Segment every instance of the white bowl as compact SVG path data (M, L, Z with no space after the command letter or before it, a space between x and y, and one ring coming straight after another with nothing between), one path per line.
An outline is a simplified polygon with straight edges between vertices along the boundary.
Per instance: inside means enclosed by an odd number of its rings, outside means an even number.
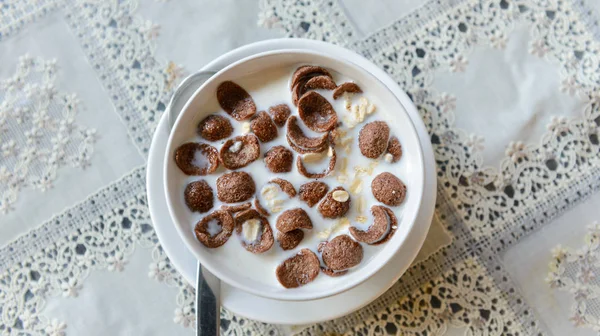
M410 118L393 93L380 81L362 68L348 61L333 58L321 53L302 50L280 50L257 54L234 63L220 71L197 90L190 99L177 119L168 140L164 179L168 208L181 238L190 250L206 268L222 280L233 286L256 295L278 300L312 300L327 297L347 290L363 282L384 266L396 252L412 229L420 206L424 188L424 176L423 157L418 136ZM394 209L399 222L397 231L391 239L380 247L380 251L368 262L363 261L357 270L340 277L330 278L326 281L316 282L297 288L287 289L272 283L268 284L251 278L232 262L223 258L217 249L208 249L197 241L193 229L196 223L191 221L182 197L185 177L174 162L174 151L182 144L190 140L190 136L200 121L213 111L205 109L201 112L203 105L213 100L218 86L223 81L232 80L275 67L285 67L299 64L312 64L331 69L350 78L363 88L368 88L371 96L377 97L378 103L377 119L387 121L394 133L400 137L403 148L403 156L401 161L405 162L406 175L411 179L403 178L408 190L406 199L401 207ZM226 244L238 243L235 231ZM258 110L266 110L267 106L263 106L255 99ZM275 277L274 269L271 277ZM366 191L371 186L365 186ZM274 220L270 219L272 227Z

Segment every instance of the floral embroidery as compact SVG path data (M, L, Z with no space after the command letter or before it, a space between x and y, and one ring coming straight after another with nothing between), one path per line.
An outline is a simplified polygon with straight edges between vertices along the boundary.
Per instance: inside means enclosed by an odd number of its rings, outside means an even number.
M575 301L571 310L572 315L569 319L575 327L584 326L600 332L600 314L597 308L598 293L600 293L600 286L598 281L600 273L600 224L595 222L588 226L587 233L585 237L585 245L578 250L573 251L558 245L551 251L552 256L552 260L549 264L549 272L545 280L550 288L568 292L570 293Z
M57 66L54 60L46 61L26 55L20 58L15 75L10 78L0 81L0 143L2 143L0 161L0 211L5 214L12 210L21 190L30 186L43 192L51 188L59 173L59 169L65 166L84 168L89 165L93 153L95 140L95 130L78 125L74 120L81 106L76 95L59 92L55 87Z

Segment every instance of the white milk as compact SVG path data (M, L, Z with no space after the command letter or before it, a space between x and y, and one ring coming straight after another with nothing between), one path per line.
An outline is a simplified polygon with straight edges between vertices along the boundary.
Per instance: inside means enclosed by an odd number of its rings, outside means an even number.
M318 90L333 106L344 129L352 139L350 154L346 153L342 147L336 147L337 161L335 171L327 177L320 180L328 184L330 190L341 185L348 191L354 178L354 166L368 167L373 161L380 161L371 174L362 177L362 195L366 201L363 213L358 212L357 196L351 193L351 209L345 216L353 226L365 229L372 223L371 206L380 204L372 195L370 185L373 178L381 172L390 171L404 181L408 180L406 159L402 158L399 162L391 164L384 161L382 156L379 160L371 160L361 155L357 144L358 133L364 124L377 120L387 121L395 111L384 111L385 107L379 105L377 97L369 96L369 88L358 83L364 93L352 95L352 104L358 104L361 97L365 97L377 107L375 113L366 116L364 121L352 129L347 128L343 118L352 115L345 107L345 101L343 97L333 100L331 91ZM241 244L242 239L234 231L227 243L218 248L208 250L220 260L226 260L230 268L237 270L248 277L269 285L280 286L275 275L275 270L278 265L305 247L317 253L317 244L328 239L320 237L324 231L332 227L338 220L324 219L317 210L318 205L310 208L296 197L284 203L284 210L299 207L305 210L312 220L313 230L304 230L304 238L294 250L283 251L276 240L270 251L260 254L256 254L246 251ZM270 106L285 103L290 107L292 114L298 116L297 108L292 104L289 86L291 76L297 66L272 70L234 80L251 95L257 107L257 111L267 111ZM261 143L261 153L259 159L238 171L248 172L254 179L258 197L264 185L274 178L280 178L290 181L297 191L302 184L315 180L306 178L298 173L295 163L297 155L294 151L294 164L291 172L275 174L267 171L263 158L265 153L274 146L282 145L291 150L285 136L286 126L278 128L279 134L278 138L267 143ZM221 165L218 170L209 176L190 176L182 179L181 190L181 201L184 202L183 191L188 183L201 179L207 181L215 194L213 211L220 208L222 204L216 197L216 179L226 171ZM230 120L234 128L233 137L242 134L243 122L236 121L221 110L215 96L213 101L203 107L207 110L197 111L203 115L214 113L225 116ZM361 263L349 271L355 272L368 263L383 246L373 246L362 244L364 251L364 257ZM347 158L347 170L348 181L343 184L336 180L343 158ZM219 149L225 141L209 142L203 139L195 133L196 125L192 125L194 134L188 141L209 143ZM326 157L321 164L305 164L309 172L320 172L325 168L330 158ZM205 215L188 211L189 227L192 232L195 225ZM352 79L330 70L335 81L339 85ZM278 236L275 225L278 213L268 217L274 236ZM323 135L311 131L299 120L298 124L309 137ZM398 136L402 144L402 134L398 134L396 126L388 122L392 135ZM329 240L338 235L349 234L347 226L329 236ZM321 274L313 282L332 281L331 277ZM392 208L399 220L403 210L403 205ZM354 218L362 214L368 218L366 223L358 223ZM259 196L262 206L266 208L266 202ZM209 227L211 235L215 228ZM282 191L280 197L286 196ZM406 197L410 197L409 189Z

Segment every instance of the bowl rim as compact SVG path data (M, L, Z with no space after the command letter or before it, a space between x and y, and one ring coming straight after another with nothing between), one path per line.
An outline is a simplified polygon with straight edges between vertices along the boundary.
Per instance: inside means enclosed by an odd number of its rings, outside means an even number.
M424 176L425 172L424 159L420 140L413 122L406 112L406 108L402 102L379 78L360 66L351 61L344 59L336 59L320 51L299 49L282 49L278 50L267 51L248 56L229 65L220 70L200 86L188 99L177 118L172 128L167 142L163 178L169 214L175 225L177 231L186 246L201 264L222 281L226 282L230 285L259 296L277 300L296 301L314 300L331 296L348 290L367 280L387 264L397 252L404 243L409 232L413 230L422 201L425 184ZM289 289L277 292L264 292L246 284L237 277L230 277L210 262L210 258L196 252L193 246L199 244L194 235L184 229L185 226L179 223L172 204L174 192L170 186L168 178L171 174L170 162L175 148L173 139L177 129L184 127L189 127L189 125L180 125L184 115L189 114L190 106L196 98L210 83L221 80L222 75L243 64L261 58L273 56L281 54L298 54L321 57L329 60L333 63L338 63L350 67L377 82L381 89L386 91L404 110L398 113L404 113L413 136L418 145L414 150L419 162L418 167L413 167L419 177L417 193L412 193L412 197L416 197L417 208L411 211L411 217L408 221L409 227L406 233L385 255L381 255L381 251L377 253L369 263L375 264L370 271L356 276L350 281L345 282L341 285L314 292L299 292ZM406 213L406 208L402 214Z

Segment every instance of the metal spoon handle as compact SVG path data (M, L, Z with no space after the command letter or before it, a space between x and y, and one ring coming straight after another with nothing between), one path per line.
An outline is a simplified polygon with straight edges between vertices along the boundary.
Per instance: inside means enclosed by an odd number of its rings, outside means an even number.
M205 269L198 263L196 295L196 306L197 336L218 336L220 333L220 280ZM190 75L183 80L178 86L170 100L166 110L168 121L168 131L170 132L185 104L198 87L217 72L212 71L201 71Z
M197 329L197 336L218 336L220 333L220 286L218 278L215 286L214 284L212 290L207 280L207 277L215 277L211 274L198 263L198 279L196 293Z

